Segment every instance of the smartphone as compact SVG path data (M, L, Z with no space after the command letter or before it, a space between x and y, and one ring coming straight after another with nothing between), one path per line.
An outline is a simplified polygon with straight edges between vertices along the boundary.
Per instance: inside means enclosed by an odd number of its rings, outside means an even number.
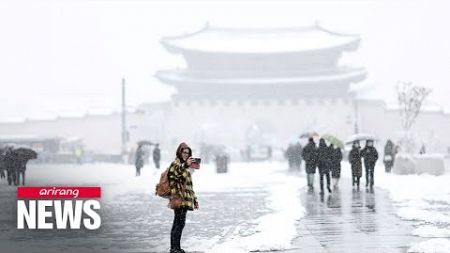
M193 158L194 160L193 164L192 162L190 167L195 169L199 169L200 168L201 158Z

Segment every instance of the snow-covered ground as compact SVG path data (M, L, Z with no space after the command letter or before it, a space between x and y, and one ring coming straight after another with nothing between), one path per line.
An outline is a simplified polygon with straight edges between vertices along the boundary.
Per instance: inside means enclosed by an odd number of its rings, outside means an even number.
M305 178L296 173L288 173L287 164L280 162L261 162L259 163L234 163L230 164L229 172L224 174L216 174L214 164L202 164L201 169L193 173L194 189L198 196L200 204L200 212L208 207L202 206L202 195L230 193L235 196L236 201L243 197L252 198L255 192L261 191L266 195L265 205L258 209L268 210L263 215L255 216L254 220L249 221L256 226L249 231L246 223L238 224L230 228L225 226L223 236L197 237L183 237L183 244L186 250L193 251L216 252L241 252L290 249L292 240L297 234L296 222L306 213L300 202L300 194L306 184ZM167 200L154 196L154 188L162 171L154 169L152 165L144 167L141 177L135 177L133 165L107 164L61 165L35 165L30 166L27 172L28 185L42 184L43 181L47 185L81 185L97 185L102 186L102 200L105 204L114 203L116 199L125 196L140 196L147 192L151 202L161 203L164 207ZM188 215L187 228L190 223L194 216ZM166 251L166 246L162 245L157 250ZM235 216L244 216L237 209ZM170 162L163 162L164 168ZM143 198L144 202L149 200Z
M269 192L268 203L268 207L273 211L255 220L258 224L256 233L242 238L237 232L239 228L223 243L216 245L206 251L211 252L246 252L258 250L260 251L281 250L290 248L292 239L297 235L296 223L306 212L301 204L300 197L300 191L306 184L304 178L300 178L298 174L292 173L287 173L286 163L266 162L268 163L236 163L232 165L233 169L228 173L224 175L201 173L195 174L194 176L198 183L197 189L201 191L214 189L222 191L227 188L232 187L231 189L245 186L262 187Z
M411 234L424 238L422 242L411 244L408 252L441 253L446 253L450 252L450 175L434 176L426 174L418 175L403 175L385 174L383 165L376 168L375 182L376 186L383 188L389 191L391 197L397 209L397 214L401 219L412 221L415 228Z
M250 219L246 222L236 218L236 225L219 228L224 231L211 236L187 236L182 239L185 249L192 251L217 252L241 252L292 249L291 240L297 236L297 221L305 215L305 210L301 204L300 195L305 189L306 178L298 174L287 172L287 164L278 162L263 162L259 163L231 163L228 174L216 174L214 165L203 164L201 168L193 174L194 188L198 195L200 203L200 212L189 215L187 228L195 222L215 224L215 211L202 202L202 197L228 195L227 206L235 200L255 198L255 193L262 192L258 197L266 199L251 207L259 215L244 215L241 210L232 209L233 215ZM409 245L409 252L450 252L450 175L437 176L425 175L401 175L385 174L383 166L377 166L375 180L375 186L388 190L396 208L398 217L412 222L415 229L410 233L424 239L420 242ZM84 165L31 165L27 172L28 185L44 184L51 185L102 185L102 201L106 207L116 207L113 203L130 203L131 207L139 206L144 214L146 210L140 203L153 202L152 208L164 208L162 216L172 215L165 207L167 201L154 195L154 189L162 170L157 171L151 166L144 167L141 177L134 177L134 165L102 164L88 164ZM3 180L1 186L5 196L14 194L15 187L8 187ZM342 177L350 177L350 169L347 161L342 163ZM144 226L162 226L158 222L168 222L164 220L153 220L149 217ZM168 244L163 244L156 250L165 251ZM199 217L211 218L211 221L198 220ZM162 233L162 239L168 241L167 235ZM141 237L145 238L145 231L140 231ZM202 217L201 212L206 212L210 213ZM163 231L169 231L170 227L164 227ZM146 243L137 249L145 249ZM366 184L363 176L362 184ZM206 233L211 230L208 226ZM318 182L316 177L316 187ZM110 226L116 228L114 224ZM250 229L248 224L252 224Z
M294 173L287 173L287 163L271 162L263 163L235 163L231 164L229 173L223 174L215 174L213 166L206 165L199 171L194 173L193 178L196 184L195 188L197 192L220 191L238 191L243 188L250 187L261 188L269 192L267 203L271 212L255 220L257 224L256 233L244 237L239 235L240 227L237 227L229 237L222 243L213 245L208 243L192 248L195 250L210 252L246 252L258 250L260 251L281 250L290 248L292 239L297 235L296 222L306 213L300 202L300 191L306 184L305 180Z

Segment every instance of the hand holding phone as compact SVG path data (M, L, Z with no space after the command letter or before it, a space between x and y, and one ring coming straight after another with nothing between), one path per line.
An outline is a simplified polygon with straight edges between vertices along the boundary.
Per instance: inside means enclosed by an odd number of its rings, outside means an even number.
M190 166L191 168L198 169L200 168L201 158L193 158L192 157L193 161Z

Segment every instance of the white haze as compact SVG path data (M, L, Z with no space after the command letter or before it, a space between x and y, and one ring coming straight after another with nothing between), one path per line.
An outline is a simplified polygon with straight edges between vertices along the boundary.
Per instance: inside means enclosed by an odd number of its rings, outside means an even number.
M412 81L416 84L430 87L434 90L429 102L433 105L441 105L449 112L450 106L447 96L450 92L449 80L447 68L450 64L450 44L447 26L450 21L448 14L450 4L445 1L301 1L282 2L232 1L225 2L213 1L197 2L179 1L0 1L0 91L0 121L28 117L48 117L86 113L107 112L120 109L120 80L123 75L127 78L128 88L127 100L131 109L142 103L167 100L175 90L158 82L153 76L156 70L180 66L182 59L167 52L159 43L161 37L195 31L209 22L211 26L242 27L278 27L311 25L317 20L323 26L339 32L362 34L361 48L350 57L343 60L352 64L365 66L370 74L365 84L366 96L385 99L389 102L395 101L394 87L398 80Z

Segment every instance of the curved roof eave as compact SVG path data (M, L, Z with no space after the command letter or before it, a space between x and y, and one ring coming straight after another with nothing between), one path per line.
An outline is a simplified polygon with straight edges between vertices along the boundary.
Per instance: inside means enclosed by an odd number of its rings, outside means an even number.
M347 50L349 51L356 50L359 46L361 39L360 34L346 34L332 31L325 28L316 23L314 26L308 27L295 27L273 28L229 28L215 27L211 28L208 23L202 28L194 32L176 36L166 36L161 39L160 42L169 52L176 54L182 54L187 52L204 53L242 54L276 54L281 53L304 52L309 52L329 50ZM233 32L246 32L250 33L261 32L265 33L269 32L304 31L310 31L313 30L317 30L333 36L352 38L347 42L328 47L294 50L290 49L285 51L280 50L256 52L248 52L236 50L237 51L230 50L202 49L198 47L191 48L181 45L177 45L176 41L186 39L202 33L210 31Z
M216 84L220 85L233 83L234 84L264 84L277 83L281 84L298 83L314 83L331 82L338 81L359 82L364 80L367 76L367 71L363 68L359 68L351 71L347 73L338 74L329 76L309 77L301 77L279 78L237 78L233 79L197 78L188 77L181 75L176 74L174 75L167 75L167 71L159 71L155 74L155 78L169 85L176 86L179 84Z
M360 38L356 38L351 42L331 47L318 48L314 49L302 50L273 51L259 52L253 52L231 51L204 50L202 50L189 48L185 48L163 41L161 43L170 53L179 54L191 53L208 54L212 53L223 54L251 55L253 54L262 55L280 54L299 53L313 52L324 51L331 51L335 50L340 51L354 51L358 49L360 41Z

